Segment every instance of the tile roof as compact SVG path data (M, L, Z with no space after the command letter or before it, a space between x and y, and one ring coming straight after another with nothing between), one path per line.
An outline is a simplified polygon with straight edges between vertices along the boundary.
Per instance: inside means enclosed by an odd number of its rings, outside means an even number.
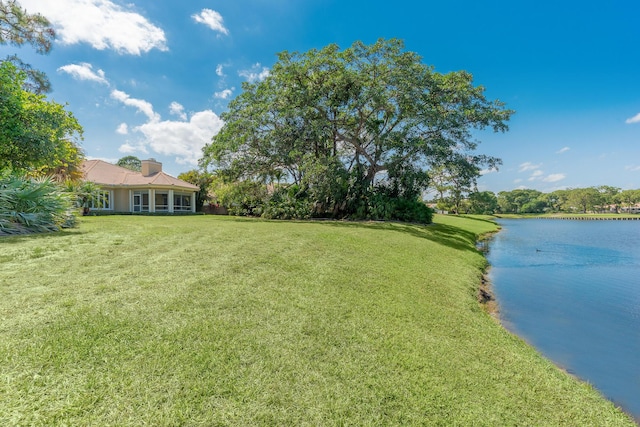
M171 176L161 171L144 177L141 172L132 171L128 169L99 160L85 160L81 167L86 180L100 184L112 186L161 186L165 187L170 186L184 189L195 190L199 190L199 187Z

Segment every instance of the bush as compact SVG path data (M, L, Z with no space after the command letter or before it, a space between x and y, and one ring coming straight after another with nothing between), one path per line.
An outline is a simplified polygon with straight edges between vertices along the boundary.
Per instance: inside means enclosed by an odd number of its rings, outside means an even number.
M29 231L56 231L62 228L75 226L75 217L72 212L74 195L64 191L50 178L30 179L14 176L0 178L0 232L7 234Z
M433 211L417 198L411 199L400 197L393 197L383 192L374 192L368 199L366 205L363 203L356 212L354 216L358 219L364 219L407 222L428 224L432 222L433 215Z
M226 207L230 215L243 216L261 216L268 198L266 187L259 183L251 181L241 181L229 184L221 185L217 192L217 198L222 205Z
M263 213L263 217L271 219L308 219L312 217L312 203L309 199L307 194L297 185L292 185L288 187L280 187L276 189L267 202Z
M229 214L243 216L260 216L271 219L347 218L354 220L375 220L398 221L427 224L432 221L433 211L427 207L413 191L406 191L401 185L389 186L368 187L358 178L359 174L348 174L337 165L316 164L309 168L308 173L300 185L294 184L278 187L269 195L265 185L250 181L242 181L216 186L216 195L220 203L228 209Z

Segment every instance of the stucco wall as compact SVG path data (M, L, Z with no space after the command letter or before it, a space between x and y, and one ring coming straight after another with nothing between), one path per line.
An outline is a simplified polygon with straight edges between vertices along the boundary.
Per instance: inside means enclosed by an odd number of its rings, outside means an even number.
M114 202L115 200L114 209L115 212L130 212L129 199L129 189L114 189Z

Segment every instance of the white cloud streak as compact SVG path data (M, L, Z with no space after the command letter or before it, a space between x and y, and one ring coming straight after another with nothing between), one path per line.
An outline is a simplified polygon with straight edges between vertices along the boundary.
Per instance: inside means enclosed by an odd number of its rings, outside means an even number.
M566 175L562 173L557 173L555 174L551 174L542 179L544 180L542 181L551 183L560 181L566 178Z
M570 147L563 147L563 148L556 152L556 154L562 154L570 150Z
M31 13L40 13L47 17L56 29L58 35L57 40L61 43L67 45L82 43L87 43L97 50L111 49L119 53L137 55L148 52L153 49L164 51L168 50L164 31L150 22L142 15L134 11L132 6L121 6L109 0L20 0L21 4Z
M539 179L544 175L544 172L540 170L535 170L529 178L529 179L527 180L532 181Z
M486 174L494 173L498 172L498 169L494 167L495 168L492 168L484 169L479 172L481 176L488 175Z
M232 88L230 89L225 89L219 92L215 92L214 95L215 98L222 99L228 99L232 94L234 89L236 88Z
M519 172L526 172L526 171L539 169L542 165L543 164L534 164L530 162L526 162L519 165Z
M201 23L207 26L212 30L220 33L226 35L230 34L229 33L228 29L224 26L223 19L220 13L216 11L209 9L205 8L199 13L191 16L194 21L198 23Z
M139 153L148 154L148 151L144 145L145 144L132 144L128 142L122 145L118 148L118 152L119 151L126 154L130 154Z
M129 95L122 91L116 90L111 91L111 97L116 100L121 102L125 105L133 107L144 114L148 117L150 121L159 121L160 117L158 114L153 111L153 106L149 102L139 99L131 98Z
M625 123L630 124L636 123L640 123L640 113L639 113L634 116L626 120Z
M238 75L247 79L248 82L253 83L257 81L261 81L265 79L265 78L269 76L270 72L269 68L265 67L262 67L260 63L256 63L250 69L246 70L242 70L238 72Z
M91 64L87 63L81 63L79 64L69 64L58 68L58 72L64 72L70 75L77 80L82 80L93 81L98 83L103 84L108 86L109 84L105 77L105 73L100 69L94 72Z
M541 181L551 183L560 181L566 178L566 175L562 173L557 173L553 174L545 175L544 171L539 169L535 169L527 180L530 182L537 181ZM521 172L532 166L531 163L521 164ZM521 180L517 180L514 182L521 182ZM538 165L532 165L535 166L540 166Z

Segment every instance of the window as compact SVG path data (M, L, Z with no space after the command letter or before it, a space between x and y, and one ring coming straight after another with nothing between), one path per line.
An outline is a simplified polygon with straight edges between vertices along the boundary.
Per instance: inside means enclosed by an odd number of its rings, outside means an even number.
M156 191L155 194L155 210L158 211L168 211L169 207L169 196L168 192L162 192Z
M191 194L174 193L174 211L191 211Z
M88 202L88 208L95 210L112 210L111 199L112 199L111 195L111 191L104 190L100 190L94 193L93 193L91 197Z

